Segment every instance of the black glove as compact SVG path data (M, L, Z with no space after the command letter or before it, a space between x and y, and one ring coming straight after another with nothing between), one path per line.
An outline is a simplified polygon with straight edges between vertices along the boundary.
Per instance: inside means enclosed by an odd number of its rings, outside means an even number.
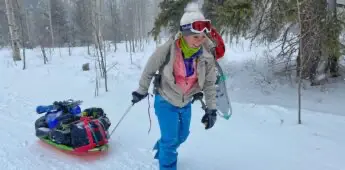
M217 117L217 110L213 109L215 110L206 109L205 111L205 115L202 118L201 122L205 125L205 129L209 129L213 127L216 121Z
M201 92L199 92L193 95L192 103L193 103L197 100L202 100L203 96L203 93Z
M133 97L131 101L132 101L133 105L134 104L140 101L146 97L147 95L148 94L143 95L135 91L133 92L132 93L132 97Z

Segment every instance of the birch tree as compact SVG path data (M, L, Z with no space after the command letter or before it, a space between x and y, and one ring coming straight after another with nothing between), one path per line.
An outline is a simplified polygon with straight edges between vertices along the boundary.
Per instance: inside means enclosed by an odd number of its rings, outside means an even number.
M16 18L18 18L19 22L19 27L18 27L20 31L21 42L23 58L23 70L26 69L26 46L28 43L28 28L26 27L25 20L27 20L25 16L26 16L26 12L24 8L23 7L22 1L14 0L14 4L13 6L16 11Z
M51 0L47 0L48 6L47 4L48 8L49 22L50 33L51 35L51 47L55 47L55 43L54 34L53 28L52 13L52 5Z
M20 49L19 44L20 46L19 31L18 26L17 26L14 12L15 12L13 7L14 1L12 0L5 0L6 9L6 13L8 22L10 37L11 44L12 50L13 61L19 61L21 60Z

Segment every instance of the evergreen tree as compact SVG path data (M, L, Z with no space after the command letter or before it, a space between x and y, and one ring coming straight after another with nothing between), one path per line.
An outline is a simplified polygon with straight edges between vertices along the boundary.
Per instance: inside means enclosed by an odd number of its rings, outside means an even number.
M155 41L157 37L161 31L161 28L164 27L168 28L171 33L177 32L179 28L179 26L180 20L184 12L184 9L187 4L193 0L163 0L159 5L161 11L156 19L154 23L154 28L153 28L150 33L154 36Z

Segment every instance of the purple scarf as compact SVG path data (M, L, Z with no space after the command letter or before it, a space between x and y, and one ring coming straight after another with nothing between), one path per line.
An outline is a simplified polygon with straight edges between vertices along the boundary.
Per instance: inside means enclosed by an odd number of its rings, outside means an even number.
M197 58L201 55L203 51L201 47L200 50L199 50L189 58L187 59L184 58L184 54L182 53L184 60L185 67L186 71L186 77L189 77L193 75L195 70L194 71L193 64L193 60Z

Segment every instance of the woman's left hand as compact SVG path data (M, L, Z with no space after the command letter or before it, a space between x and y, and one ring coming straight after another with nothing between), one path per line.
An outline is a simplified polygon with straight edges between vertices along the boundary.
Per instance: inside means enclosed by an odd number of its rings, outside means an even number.
M217 117L217 110L215 109L212 110L206 109L205 114L202 118L201 122L205 125L205 128L206 130L212 128L214 125L216 121Z

